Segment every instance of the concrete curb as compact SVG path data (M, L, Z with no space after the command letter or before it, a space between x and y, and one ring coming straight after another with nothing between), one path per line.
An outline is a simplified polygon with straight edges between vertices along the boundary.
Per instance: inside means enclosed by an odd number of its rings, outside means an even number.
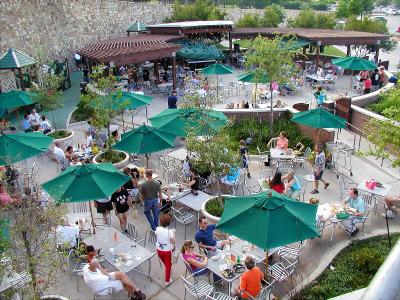
M289 300L291 299L290 295L294 295L301 291L301 290L305 288L326 270L336 256L354 240L363 240L374 237L379 236L385 235L387 233L386 229L380 229L375 232L371 234L365 234L357 238L347 239L335 245L331 251L327 253L326 257L322 261L308 277L304 277L301 283L296 286L286 295L281 299L285 300ZM400 233L400 226L392 226L391 233Z

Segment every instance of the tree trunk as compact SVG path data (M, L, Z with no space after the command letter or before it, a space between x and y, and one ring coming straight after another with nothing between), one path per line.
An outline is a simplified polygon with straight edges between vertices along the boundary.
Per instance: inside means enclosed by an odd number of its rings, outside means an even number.
M53 125L55 131L56 129L55 121L54 114L54 110L51 110Z
M32 286L33 295L33 299L35 300L40 298L40 292L38 289L37 284L37 280L34 261L35 260L34 256L31 251L31 248L29 240L27 236L27 232L23 231L25 232L22 232L22 238L24 242L24 246L26 251L27 256L29 273L31 276L32 281L31 281L30 285Z
M270 105L271 103L270 110L270 122L269 131L271 132L269 132L272 137L273 129L273 97L272 80L270 83Z

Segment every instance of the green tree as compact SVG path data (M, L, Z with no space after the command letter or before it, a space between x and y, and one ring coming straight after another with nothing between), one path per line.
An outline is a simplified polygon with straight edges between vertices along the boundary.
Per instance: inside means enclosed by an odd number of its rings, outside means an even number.
M265 8L263 17L261 21L262 22L262 26L267 27L278 27L278 25L284 21L285 15L283 10L281 6L276 4L273 4Z
M400 87L397 86L382 96L379 102L373 105L374 110L379 111L387 119L383 120L373 118L369 122L365 131L369 133L367 137L369 141L373 143L374 148L370 148L368 152L360 153L366 155L371 155L377 158L382 158L389 159L391 162L393 167L400 167L400 128L399 124L400 120Z
M241 18L237 20L236 25L236 27L241 28L254 28L261 27L261 19L259 15L255 13L245 13Z
M350 14L349 9L349 2L346 0L339 0L338 3L336 12L336 16L339 18L347 18L349 15Z
M295 53L288 50L289 49L293 49L293 40L287 37L281 36L276 37L273 39L267 39L258 35L251 43L249 49L246 53L246 68L251 69L257 68L255 70L255 76L261 78L262 74L266 74L270 81L270 91L272 91L272 82L282 83L286 82L288 78L290 78L295 69L295 66L293 60ZM273 114L272 95L271 98L270 130L270 132L273 132Z
M209 0L197 0L192 4L184 4L180 1L176 0L173 6L173 11L171 16L165 20L168 22L188 21L205 20L223 20L227 13L223 11L215 5L213 1Z
M400 8L400 0L393 0L393 4L398 8Z
M314 10L308 9L300 11L297 17L288 20L289 26L295 28L313 28L330 29L334 29L336 25L336 20L334 15L329 13L330 14L322 13L316 13Z
M350 0L348 6L348 8L350 15L355 15L363 17L363 15L372 11L374 6L374 1L372 0Z

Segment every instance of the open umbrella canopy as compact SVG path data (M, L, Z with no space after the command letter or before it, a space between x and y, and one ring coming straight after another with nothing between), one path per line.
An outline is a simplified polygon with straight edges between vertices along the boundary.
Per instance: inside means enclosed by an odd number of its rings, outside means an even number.
M157 128L144 125L139 127L126 133L121 136L121 141L115 144L113 148L131 153L140 154L146 154L156 152L167 149L173 147L177 135L172 133L163 131Z
M305 111L294 114L291 120L296 123L315 128L346 128L346 120L329 112L323 108L320 107L315 109Z
M135 109L144 106L148 105L152 102L153 98L152 96L149 96L137 94L129 92L119 92L122 93L116 92L112 96L115 101L116 109L121 109L121 105L124 109Z
M357 57L353 57L349 57L337 58L332 60L332 63L337 66L339 66L345 69L354 70L373 70L377 68L376 64L375 63L365 59Z
M204 74L211 75L221 75L232 74L233 72L233 71L230 67L224 66L226 65L215 63L217 64L214 64L202 69L202 73Z
M222 231L238 237L266 250L304 240L310 238L319 236L319 232L316 225L316 218L317 206L301 202L291 200L285 196L274 191L268 191L262 193L239 197L225 197L224 211L216 227Z
M35 94L29 92L12 90L8 92L0 94L0 109L7 109L16 108L27 105L30 105L34 103Z
M115 191L130 179L130 177L120 172L110 163L104 164L86 164L78 166L72 166L66 169L55 178L43 184L42 186L56 201L63 202L81 202L102 199L110 197Z
M195 128L197 135L209 135L215 133L227 123L228 119L222 112L211 110L203 110L196 108L180 108L176 109L167 109L149 119L152 125L162 130L176 134L178 136L186 136L185 128L190 127Z
M21 161L39 154L48 150L49 145L52 143L53 139L52 137L47 136L40 132L33 132L31 133L27 133L5 134L0 135L0 165L9 165Z
M258 73L254 71L249 71L249 72L242 74L237 77L239 81L251 83L268 83L269 81L269 79L266 73L262 72Z

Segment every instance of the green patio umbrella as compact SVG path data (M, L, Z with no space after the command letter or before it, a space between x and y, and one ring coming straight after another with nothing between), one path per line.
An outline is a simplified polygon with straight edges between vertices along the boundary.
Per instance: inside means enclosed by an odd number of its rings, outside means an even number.
M0 94L0 109L4 110L8 109L17 108L16 111L16 116L18 120L19 125L20 121L18 108L24 106L33 104L35 101L34 99L36 95L33 93L23 91L19 91L13 90L8 92Z
M51 144L54 138L47 136L40 132L33 132L31 133L26 133L4 134L0 135L0 165L9 165L26 159L47 151L50 144Z
M110 197L115 191L130 179L130 177L122 173L110 163L104 163L100 164L85 164L77 166L71 166L62 172L55 178L41 185L56 201L63 202L81 202L102 199Z
M92 210L90 203L91 200L96 200L108 198L120 187L130 179L130 177L120 172L110 163L105 163L103 164L86 164L78 166L70 166L55 178L42 184L43 189L47 191L57 202L83 202L88 201L92 220L93 229L95 232L95 227Z
M176 109L167 109L149 119L152 125L162 130L176 134L178 136L186 136L185 127L192 127L199 130L195 133L199 135L209 135L216 132L227 123L228 119L222 112L211 110L203 110L196 108L180 108Z
M214 64L202 69L202 73L204 74L211 75L217 75L217 98L219 95L219 80L218 75L224 75L231 74L233 73L233 69L222 64L214 63L216 64Z
M148 169L148 167L149 153L153 153L173 147L177 135L169 132L166 132L154 127L143 125L139 127L126 133L121 136L121 141L112 146L113 148L131 153L138 154L145 154L146 160L146 165Z
M346 120L329 112L325 109L321 107L314 109L305 111L294 114L291 120L299 124L314 128L318 128L317 137L317 142L319 141L320 131L321 128L346 128Z
M249 195L238 197L225 197L224 210L220 220L217 225L218 229L226 233L231 234L239 238L249 242L267 251L270 249L319 236L319 231L316 225L316 218L317 206L292 200L285 196L274 191L268 191L257 194Z
M237 77L239 81L245 82L252 83L256 84L256 87L254 103L256 103L257 95L257 84L260 83L266 83L270 82L270 81L266 73L264 72L249 71L249 72L242 74ZM271 102L272 100L272 91L271 93Z
M353 70L357 71L358 70L373 70L377 68L376 64L375 63L365 59L357 57L353 57L351 56L349 57L337 58L332 60L332 63L337 66L339 66L345 69Z

